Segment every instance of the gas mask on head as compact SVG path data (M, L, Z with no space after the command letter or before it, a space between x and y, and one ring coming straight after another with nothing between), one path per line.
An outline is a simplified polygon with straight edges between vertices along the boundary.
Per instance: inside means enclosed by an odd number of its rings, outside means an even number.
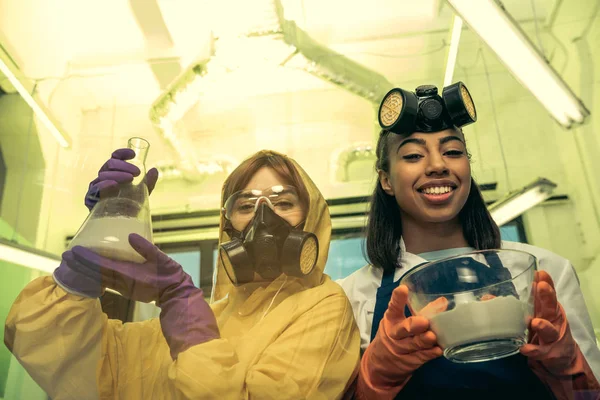
M432 85L424 85L417 87L415 93L398 88L391 89L384 97L378 111L378 120L381 127L386 130L399 134L409 134L413 132L436 132L455 127L460 128L476 121L477 117L473 101L465 85L461 81L443 88L442 96L438 96L438 88Z
M318 241L315 235L292 226L272 209L269 200L256 202L254 216L241 233L228 242L221 244L220 251L221 258L228 276L233 284L237 286L254 281L254 272L266 281L271 281L283 274L296 277L303 277L309 275L316 264L318 256Z

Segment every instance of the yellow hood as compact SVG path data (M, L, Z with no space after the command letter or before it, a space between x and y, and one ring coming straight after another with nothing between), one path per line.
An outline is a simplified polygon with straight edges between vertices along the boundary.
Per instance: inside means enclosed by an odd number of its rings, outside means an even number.
M292 162L300 175L309 195L309 207L306 220L304 227L304 231L311 232L317 236L319 247L319 253L317 262L313 272L304 279L306 286L315 286L321 283L323 273L327 259L331 234L331 221L329 211L325 200L322 195L308 175L294 160L286 156L276 152L268 150L262 150L256 154L270 154L279 155L285 157ZM211 298L211 302L215 302L224 298L234 287L227 275L222 262L220 252L218 252L216 271L213 282L213 288ZM219 239L219 245L232 239L229 236L224 230L226 221L222 213L220 218ZM222 189L221 207L224 202Z

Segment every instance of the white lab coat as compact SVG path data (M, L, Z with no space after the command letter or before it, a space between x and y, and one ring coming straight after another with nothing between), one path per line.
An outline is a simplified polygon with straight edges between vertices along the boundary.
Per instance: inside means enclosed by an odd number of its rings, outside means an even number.
M521 243L503 241L502 248L525 251L537 257L539 270L546 270L554 281L558 299L565 311L574 337L596 377L600 381L600 350L597 345L593 327L579 284L578 278L572 265L568 260L544 249ZM361 337L361 350L364 351L370 342L371 330L376 300L376 293L381 284L383 273L382 269L367 265L345 278L337 281L343 288L350 300ZM414 254L404 251L399 267L395 272L394 281L398 280L406 272L417 265L426 262L426 260Z

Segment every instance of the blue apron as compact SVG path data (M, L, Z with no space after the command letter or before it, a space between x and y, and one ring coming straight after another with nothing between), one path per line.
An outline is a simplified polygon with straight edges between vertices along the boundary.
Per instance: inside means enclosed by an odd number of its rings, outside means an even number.
M412 377L395 399L432 399L455 398L463 400L468 399L500 399L515 400L519 399L536 400L556 399L550 391L529 368L525 356L518 354L506 358L485 362L466 364L454 363L442 357L429 361L413 373ZM393 290L399 286L400 279L394 283L394 271L384 272L380 288L377 291L376 301L372 325L371 342L375 337L381 320L388 306ZM477 275L485 280L485 271L490 268L470 258L466 257L453 260L477 268L477 263L480 267ZM499 259L487 259L488 263L494 268L504 268ZM449 287L443 281L437 280L441 290L455 290L456 287ZM410 311L406 306L404 315L411 316ZM447 273L451 273L456 268L449 268ZM497 272L488 275L498 276Z

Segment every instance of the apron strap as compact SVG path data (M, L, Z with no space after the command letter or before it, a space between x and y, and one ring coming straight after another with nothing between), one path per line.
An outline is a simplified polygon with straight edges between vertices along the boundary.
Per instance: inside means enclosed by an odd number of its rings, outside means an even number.
M394 282L395 269L393 270L384 270L384 271L380 287L377 289L376 300L372 322L371 337L371 341L373 341L379 328L379 325L388 307L394 289L398 287L404 274L398 280ZM407 305L405 308L405 316L411 316L408 306ZM428 263L427 261L414 267L415 268Z
M379 328L379 324L386 310L387 310L393 289L399 285L399 281L395 283L393 280L395 269L393 270L384 270L383 276L380 287L377 290L375 308L372 322L371 337L371 341L373 341Z
M499 256L495 253L485 253L484 255L487 262L488 262L489 266L495 269L499 269L504 268Z

